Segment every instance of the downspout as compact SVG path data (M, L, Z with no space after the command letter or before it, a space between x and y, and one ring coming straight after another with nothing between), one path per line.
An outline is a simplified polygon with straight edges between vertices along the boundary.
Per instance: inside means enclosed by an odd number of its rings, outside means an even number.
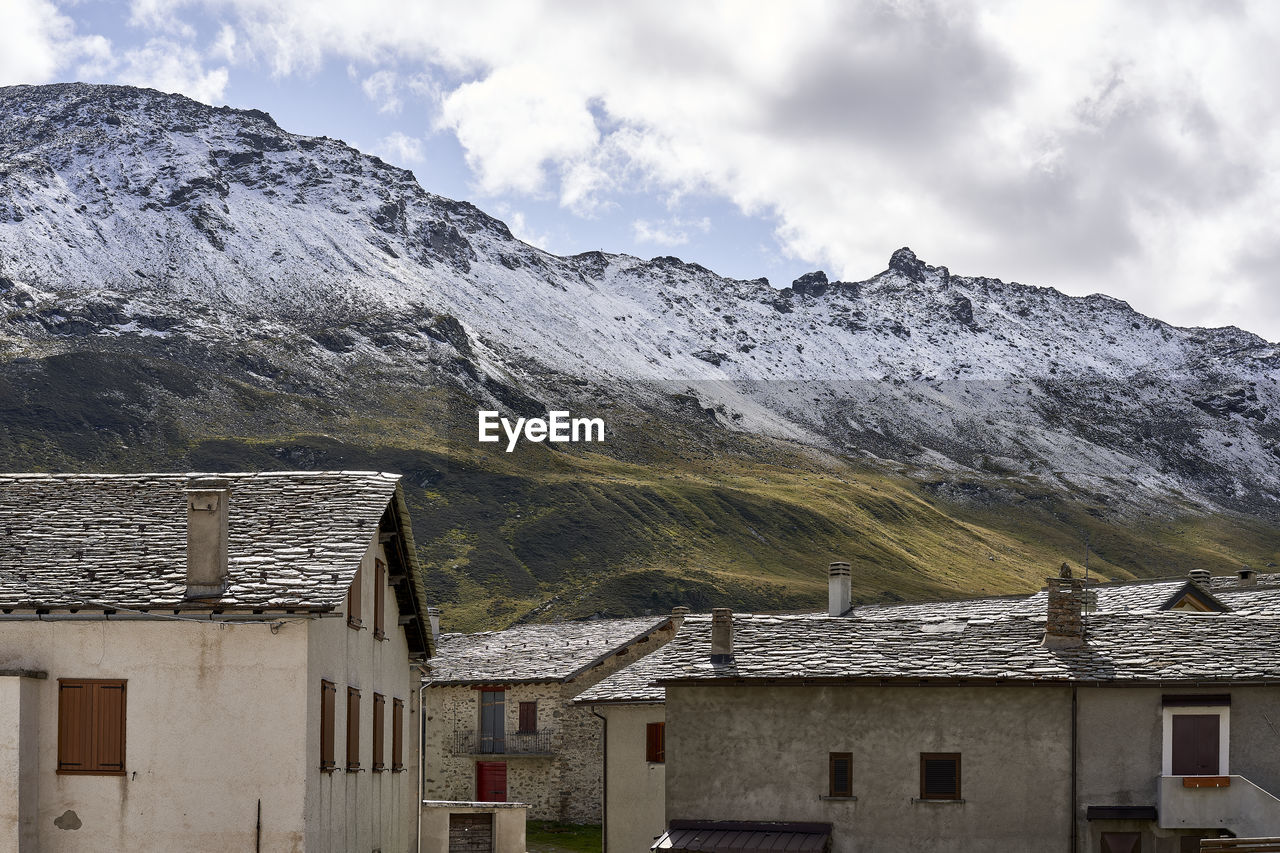
M601 815L602 841L602 853L607 853L607 813L608 791L608 737L607 732L608 718L596 712L596 706L592 705L590 709L592 714L602 720L603 724L602 737L602 811Z
M1073 684L1071 702L1071 826L1070 853L1075 853L1078 849L1078 822L1077 807L1078 767L1078 741L1077 686Z
M420 681L418 701L418 711L420 720L419 743L418 748L419 768L417 784L417 800L415 806L416 815L415 820L415 849L417 853L421 853L421 817L426 768L425 763L426 715L423 699L425 689L427 685L425 671L420 668L419 673Z

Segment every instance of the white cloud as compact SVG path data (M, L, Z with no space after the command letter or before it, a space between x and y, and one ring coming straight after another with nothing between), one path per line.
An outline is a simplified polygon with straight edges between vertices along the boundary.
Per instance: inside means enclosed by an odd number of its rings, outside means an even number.
M361 84L362 89L367 97L378 105L378 112L394 114L401 110L402 102L398 95L398 78L396 72L389 70L381 70L365 78Z
M710 230L710 219L706 217L696 220L688 221L675 217L667 221L656 222L640 219L633 221L633 236L638 243L653 243L658 245L671 247L688 244L691 229L704 233Z
M164 39L150 39L144 46L126 51L118 68L111 75L119 82L153 88L165 92L181 93L199 101L215 105L222 102L229 75L226 67L204 70L201 53L193 47Z
M0 85L45 83L57 79L58 75L77 62L88 63L92 69L110 57L110 43L100 36L82 36L75 33L74 23L47 0L7 0L0 15L3 23L0 27Z
M421 140L396 131L381 140L374 151L380 155L389 162L403 167L412 164L425 162L424 149Z

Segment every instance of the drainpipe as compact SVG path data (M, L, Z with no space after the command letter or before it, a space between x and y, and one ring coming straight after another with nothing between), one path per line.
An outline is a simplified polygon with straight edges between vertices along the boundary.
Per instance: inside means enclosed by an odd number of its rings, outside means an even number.
M1078 847L1078 817L1077 813L1078 761L1078 740L1077 687L1073 684L1071 703L1071 826L1070 853L1077 853Z
M607 814L608 790L608 747L607 736L608 718L596 712L596 706L592 705L590 709L592 714L602 720L603 727L602 732L602 811L601 815L602 823L602 853L608 853Z
M415 805L415 849L417 853L421 853L421 814L426 766L425 759L426 717L423 699L425 689L427 685L425 668L419 667L419 675L420 683L418 693L418 712L420 720L419 743L418 747L419 769L417 783L417 801Z

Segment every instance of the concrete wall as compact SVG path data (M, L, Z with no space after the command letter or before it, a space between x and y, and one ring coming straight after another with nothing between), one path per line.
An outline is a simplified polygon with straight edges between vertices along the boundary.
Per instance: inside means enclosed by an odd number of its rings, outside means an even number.
M639 705L600 705L595 710L607 717L604 839L606 853L645 853L665 828L665 763L650 763L647 759L647 724L665 721L665 707L660 704Z
M1070 688L966 687L748 687L669 685L667 691L666 819L823 821L833 823L833 852L844 853L935 851L1064 850L1070 833ZM962 754L961 802L918 802L921 752L958 752ZM829 752L852 752L854 800L827 800Z
M382 547L374 539L362 562L362 629L350 628L345 618L324 620L313 626L309 636L305 691L306 743L298 773L306 778L305 824L307 852L334 853L379 849L387 853L413 850L417 809L419 712L417 706L417 671L410 668L404 630L397 625L397 606L391 584L375 591L374 559L386 559ZM326 773L320 769L321 680L331 680L336 686L334 751L338 769ZM360 689L360 771L345 771L348 686ZM373 772L373 693L385 695L384 752L386 770ZM392 772L392 718L394 698L404 699L404 771ZM374 595L384 595L386 640L374 638Z
M36 704L38 678L0 672L0 768L5 768L0 773L0 849L17 853L33 853L37 852L38 756L39 710Z
M3 622L0 626L0 667L46 670L49 679L28 684L36 722L22 728L34 745L37 850L48 852L95 850L253 850L258 803L261 799L263 850L302 850L306 707L302 699L305 682L307 623L286 623L273 635L268 624L236 624L178 621L96 621ZM125 776L57 775L58 678L127 679Z

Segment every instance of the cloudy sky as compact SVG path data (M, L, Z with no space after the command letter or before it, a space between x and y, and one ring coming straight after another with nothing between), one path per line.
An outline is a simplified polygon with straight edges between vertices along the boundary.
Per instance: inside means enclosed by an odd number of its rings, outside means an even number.
M597 248L648 256L674 254L737 278L768 276L777 287L814 268L851 281L879 272L899 245L958 273L1049 285L1074 294L1105 292L1177 325L1238 325L1280 341L1280 85L1280 2L1204 2L849 2L601 2L342 0L4 0L5 27L0 28L0 84L82 80L146 85L218 104L265 109L287 130L339 138L409 169L433 192L471 200L507 221L519 237L561 254Z

